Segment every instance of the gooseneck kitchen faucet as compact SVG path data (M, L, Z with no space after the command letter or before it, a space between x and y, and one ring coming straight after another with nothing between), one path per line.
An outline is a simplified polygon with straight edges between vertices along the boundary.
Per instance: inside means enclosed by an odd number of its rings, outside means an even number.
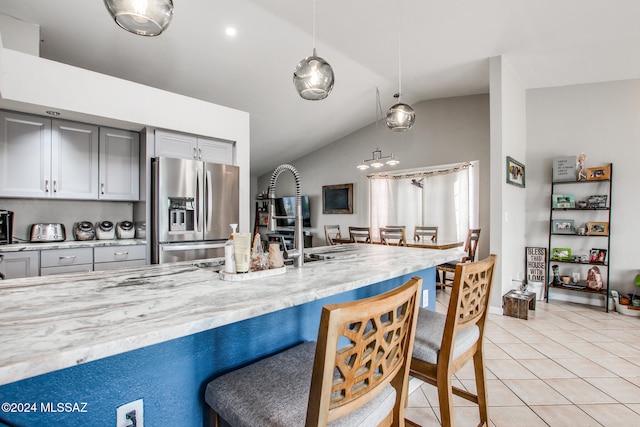
M269 207L268 231L273 232L276 230L276 219L294 219L294 251L288 251L283 239L284 253L283 255L285 259L293 258L296 267L302 267L304 261L303 250L303 225L301 195L301 182L299 172L292 166L288 164L284 164L277 167L273 172L270 181L268 196L270 202ZM280 174L287 170L292 173L294 177L296 186L296 193L295 216L275 216L275 192L276 182Z

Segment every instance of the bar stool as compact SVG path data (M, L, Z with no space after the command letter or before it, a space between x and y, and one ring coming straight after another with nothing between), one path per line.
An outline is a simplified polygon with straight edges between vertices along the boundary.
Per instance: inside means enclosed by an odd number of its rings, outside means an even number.
M479 426L489 426L489 421L483 348L484 328L496 259L496 255L491 255L484 260L476 262L461 263L456 266L447 315L420 308L410 371L410 375L437 387L442 427L454 426L453 401L452 393L478 404L480 419ZM477 395L452 386L451 377L473 358ZM407 420L407 424L414 425Z
M384 294L356 301L327 305L322 310L317 343L307 342L216 378L206 386L205 400L211 410L210 426L219 426L221 418L235 427L267 426L271 427L326 426L330 421L332 426L386 426L403 424L407 396L410 358L412 353L422 280L418 277L413 277L403 285Z
M416 226L414 230L414 241L419 242L417 243L426 241L429 237L432 242L436 242L438 237L438 226Z
M325 232L325 237L327 245L335 245L334 239L341 239L341 233L340 226L338 225L326 225L324 226Z
M371 231L370 227L357 227L349 226L349 233L351 241L355 243L371 243Z
M441 264L436 267L437 275L436 275L439 279L440 273L438 272L442 272L441 285L449 286L452 280L452 279L447 278L447 273L455 273L455 269L458 263L473 262L475 259L476 251L478 244L481 229L469 229L464 248L467 253L468 254L459 261L452 261L447 263Z
M386 227L382 227L379 229L380 233L380 243L387 245L401 246L405 246L406 244L405 230L404 227L392 227L388 226Z

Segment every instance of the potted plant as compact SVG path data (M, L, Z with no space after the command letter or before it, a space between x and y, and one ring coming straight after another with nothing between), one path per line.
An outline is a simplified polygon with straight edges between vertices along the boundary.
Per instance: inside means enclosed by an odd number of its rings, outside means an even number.
M631 304L629 305L636 307L640 307L640 297L636 298L636 292L634 289L634 292L631 298ZM635 275L635 285L640 288L640 274Z

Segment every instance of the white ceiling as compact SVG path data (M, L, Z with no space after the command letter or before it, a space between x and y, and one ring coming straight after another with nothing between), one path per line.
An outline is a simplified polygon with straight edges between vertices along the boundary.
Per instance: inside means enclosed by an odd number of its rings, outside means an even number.
M318 0L316 7L316 45L318 54L333 66L336 77L335 89L325 101L303 101L294 91L291 77L296 64L312 51L312 0L174 0L174 17L166 32L157 38L146 38L127 33L112 22L101 0L0 0L0 12L41 26L41 56L54 60L249 112L251 117L251 175L260 175L283 163L297 158L375 121L375 87L379 87L384 110L392 105L398 86L398 20L401 15L401 46L403 101L410 104L429 99L489 92L489 57L503 54L525 88L533 88L636 78L640 78L640 0L411 0ZM233 40L225 35L226 26L236 26L238 33Z

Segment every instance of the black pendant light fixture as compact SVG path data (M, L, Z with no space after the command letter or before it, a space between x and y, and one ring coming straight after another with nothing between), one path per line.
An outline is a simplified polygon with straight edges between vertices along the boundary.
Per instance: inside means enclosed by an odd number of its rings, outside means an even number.
M334 84L334 75L333 70L330 64L322 58L317 56L315 45L315 29L316 1L313 0L313 26L312 30L313 44L313 52L311 56L305 58L298 63L293 74L293 80L295 88L298 93L303 99L310 100L321 100L327 97L333 88Z
M393 131L405 131L410 129L413 125L415 121L415 113L412 107L406 104L402 103L401 98L402 93L401 74L401 39L400 35L401 27L401 11L400 4L401 0L398 0L398 78L399 82L398 87L398 93L393 96L398 99L395 104L391 106L387 113L386 120L387 126Z
M118 25L124 29L135 34L143 36L156 36L162 33L168 26L172 17L174 8L172 0L104 0L105 5L113 18Z

